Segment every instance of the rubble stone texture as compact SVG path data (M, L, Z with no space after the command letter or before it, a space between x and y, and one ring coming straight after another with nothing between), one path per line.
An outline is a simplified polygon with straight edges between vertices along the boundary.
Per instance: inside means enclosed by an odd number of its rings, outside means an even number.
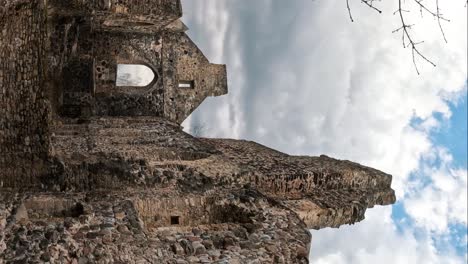
M187 29L180 19L182 12L180 0L0 0L0 263L308 263L311 236L308 230L351 224L363 220L366 209L378 205L387 205L396 202L389 174L348 161L342 161L326 157L290 156L253 142L238 140L197 138L183 132L180 124L207 96L219 96L227 93L226 66L211 64L185 33ZM136 64L148 66L156 75L152 83L142 87L116 86L118 64Z

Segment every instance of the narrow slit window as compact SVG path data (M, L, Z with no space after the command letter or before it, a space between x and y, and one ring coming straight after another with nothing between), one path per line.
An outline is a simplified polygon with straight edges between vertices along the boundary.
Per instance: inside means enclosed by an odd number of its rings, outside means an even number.
M194 87L194 81L179 81L178 87L182 89L193 89Z
M117 73L116 86L122 86L143 87L149 85L155 79L155 75L152 69L144 65L136 64L118 64L117 69Z

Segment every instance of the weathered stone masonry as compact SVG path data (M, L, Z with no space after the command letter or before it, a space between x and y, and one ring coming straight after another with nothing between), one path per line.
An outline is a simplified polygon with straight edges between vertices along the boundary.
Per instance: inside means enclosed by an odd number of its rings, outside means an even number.
M46 168L44 164L47 156L49 146L48 117L50 105L46 102L44 80L46 63L45 59L46 51L46 15L44 11L43 1L0 1L1 6L0 13L0 154L0 186L14 186L31 182L36 177L45 172Z
M348 161L342 161L324 156L317 157L291 156L252 142L237 140L196 138L183 132L180 123L209 96L219 96L227 93L227 75L225 65L211 64L185 33L187 27L181 22L182 10L180 1L172 0L27 0L0 0L0 263L307 263L311 236L307 230L351 224L363 220L367 208L395 202L389 174ZM155 77L148 85L141 87L117 86L118 64L140 64L152 70Z

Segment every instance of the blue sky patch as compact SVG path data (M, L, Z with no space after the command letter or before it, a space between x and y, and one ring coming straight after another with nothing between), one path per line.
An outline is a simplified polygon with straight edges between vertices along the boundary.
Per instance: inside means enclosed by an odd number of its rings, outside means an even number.
M457 167L467 168L467 134L468 136L467 121L468 117L467 110L467 95L465 90L464 96L461 96L460 100L454 103L448 103L452 112L451 119L445 120L440 116L436 115L436 117L441 123L440 129L431 134L431 140L437 145L441 145L448 149L453 156L454 160L454 165Z

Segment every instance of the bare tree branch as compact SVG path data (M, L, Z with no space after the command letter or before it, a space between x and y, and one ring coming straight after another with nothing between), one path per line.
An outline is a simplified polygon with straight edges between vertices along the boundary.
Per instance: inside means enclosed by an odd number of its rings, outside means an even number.
M405 13L410 13L410 10L404 10L402 0L398 0L398 9L393 13L398 15L402 26L392 31L394 32L392 33L401 32L402 36L402 43L404 48L411 48L412 59L416 70L417 74L420 74L417 64L416 56L417 57L421 58L425 61L435 67L437 65L422 53L417 45L423 43L423 41L418 42L414 41L411 32L411 30L414 25L412 24L407 24L405 17ZM448 42L441 22L450 22L450 20L444 17L439 7L439 0L435 0L435 8L430 8L426 3L428 2L422 2L425 0L408 0L418 6L422 18L424 14L428 14L434 18L437 19L437 23L443 38L446 43ZM374 5L375 2L379 2L382 0L360 0L363 4L379 13L383 11ZM349 0L346 0L347 9L351 21L354 22L350 7ZM468 0L466 0L465 8L468 4Z
M406 48L407 47L411 47L412 51L412 55L413 63L415 67L417 74L419 75L420 73L418 69L417 64L415 59L415 55L417 55L423 59L427 62L435 67L437 65L423 55L416 46L417 45L423 43L421 42L414 42L409 32L409 29L411 29L411 25L406 24L403 13L404 11L402 7L402 0L398 0L398 9L397 11L399 15L402 26L402 27L393 32L401 31L400 30L402 31L403 46ZM408 42L407 46L405 43L405 38ZM413 1L418 2L418 0Z

